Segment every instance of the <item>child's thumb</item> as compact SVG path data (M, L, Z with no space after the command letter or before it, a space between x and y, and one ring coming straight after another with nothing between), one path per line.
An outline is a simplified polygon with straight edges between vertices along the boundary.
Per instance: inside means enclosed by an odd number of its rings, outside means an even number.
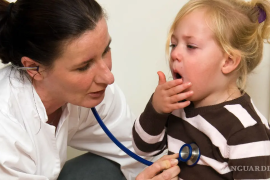
M162 71L158 71L157 73L159 77L159 83L158 84L160 85L165 83L166 82L166 78L163 72Z

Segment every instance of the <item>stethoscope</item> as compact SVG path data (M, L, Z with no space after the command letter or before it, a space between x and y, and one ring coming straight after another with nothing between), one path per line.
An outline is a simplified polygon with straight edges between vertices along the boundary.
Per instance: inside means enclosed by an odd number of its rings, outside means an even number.
M199 147L194 143L190 143L192 144L185 144L180 148L179 152L179 156L178 160L182 162L187 162L185 163L189 166L193 166L197 164L200 158L200 152ZM113 135L108 129L101 119L95 108L96 107L92 108L91 109L94 115L101 127L110 139L121 149L128 155L138 161L148 166L152 165L154 163L152 162L142 158L134 153L128 149L116 139Z

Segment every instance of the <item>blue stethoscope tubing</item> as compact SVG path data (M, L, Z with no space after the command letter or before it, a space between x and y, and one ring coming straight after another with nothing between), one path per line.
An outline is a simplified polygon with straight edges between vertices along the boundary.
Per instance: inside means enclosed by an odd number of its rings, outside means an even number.
M152 162L142 158L134 153L128 149L117 140L112 133L111 133L103 122L96 110L95 107L91 108L91 109L96 119L100 125L101 127L110 139L121 149L128 155L138 161L148 166L150 166L154 163ZM192 144L185 144L180 148L179 155L179 160L183 162L186 162L188 166L192 166L196 165L200 158L200 152L199 147L194 143L190 143ZM183 158L182 155L183 150L186 146L188 149L187 151L188 155L186 158Z
M150 166L154 163L152 162L142 158L134 153L128 149L117 140L111 132L110 132L101 119L95 108L94 107L92 108L91 109L95 117L100 125L104 131L113 142L121 149L127 154L131 157L140 162L148 166Z

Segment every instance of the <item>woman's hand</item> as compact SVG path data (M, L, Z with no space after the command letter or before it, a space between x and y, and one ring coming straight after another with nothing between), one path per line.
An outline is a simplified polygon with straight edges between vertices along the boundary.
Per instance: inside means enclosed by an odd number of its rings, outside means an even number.
M172 155L166 155L161 158L150 166L148 167L136 177L136 180L178 180L178 174L180 173L180 169L178 165L178 160L175 158L178 158L179 154L176 154Z
M189 105L191 101L178 102L184 100L192 95L193 95L193 91L182 92L191 86L191 83L183 83L182 79L177 79L170 81L166 82L166 78L163 72L159 71L158 73L159 77L159 83L155 91L153 96L152 103L153 106L156 111L157 112L161 114L166 113L170 113L174 110L183 108Z

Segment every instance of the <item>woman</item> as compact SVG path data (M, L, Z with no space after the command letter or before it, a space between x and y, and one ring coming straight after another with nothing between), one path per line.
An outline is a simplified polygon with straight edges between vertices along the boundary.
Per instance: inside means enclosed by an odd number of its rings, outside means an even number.
M40 180L57 179L60 172L66 160L66 151L68 145L82 150L86 150L109 159L109 163L116 161L127 179L132 179L142 170L143 166L125 154L109 140L97 123L89 108L96 106L101 117L115 136L126 146L131 148L131 129L134 117L126 104L125 98L120 89L114 83L114 78L111 72L111 58L110 45L111 39L108 31L104 13L99 4L93 0L19 0L15 3L9 3L4 0L0 0L1 15L0 38L0 57L5 64L12 63L0 71L0 128L0 144L1 148L0 159L0 179ZM165 157L144 170L136 179L173 179L180 171L177 165L177 155ZM100 176L95 179L109 179L116 171L109 168ZM74 175L64 173L60 178L65 179ZM124 178L121 173L116 179ZM84 161L95 161L91 158Z

